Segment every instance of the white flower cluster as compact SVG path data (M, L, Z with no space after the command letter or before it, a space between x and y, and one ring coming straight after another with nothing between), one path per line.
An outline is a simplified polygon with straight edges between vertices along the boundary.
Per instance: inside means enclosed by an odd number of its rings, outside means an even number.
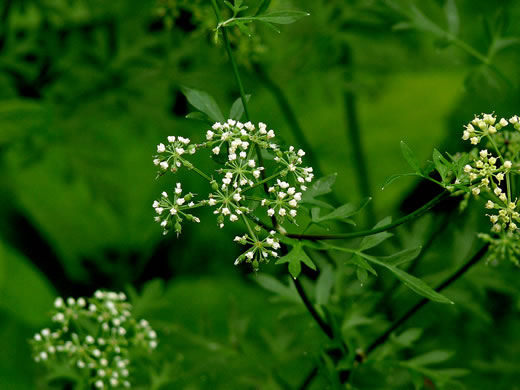
M498 158L493 156L487 149L479 150L478 156L473 165L467 164L464 167L464 171L469 177L470 183L480 179L479 183L472 187L472 192L474 196L479 195L482 189L492 190L499 199L503 202L507 201L506 195L502 191L500 187L505 178L505 175L509 172L512 167L512 162L508 160L504 161L501 167L497 167Z
M280 248L280 244L278 240L275 236L276 232L274 231L270 231L268 236L262 240L259 239L255 236L252 237L246 233L242 236L236 236L234 241L244 245L248 245L251 247L239 256L235 261L235 266L245 261L245 262L250 263L255 271L259 269L259 263L265 261L270 257L278 258L277 250Z
M497 133L499 130L508 125L508 121L504 118L502 118L497 122L497 117L492 114L482 114L483 117L477 116L467 125L465 127L462 138L464 140L470 140L471 144L475 145L479 144L482 138L487 136L491 136Z
M498 214L486 214L490 219L493 224L492 231L497 233L507 229L513 232L517 230L518 226L515 222L520 222L520 213L516 211L517 205L517 201L512 202L508 202L505 206L495 202L488 200L485 207L490 210L498 209ZM502 195L503 193L496 191Z
M189 139L181 137L168 137L169 145L159 144L157 149L160 155L155 157L154 163L162 168L163 173L169 168L174 172L183 165L192 170L209 181L212 191L206 199L196 204L192 200L193 193L181 198L181 183L177 184L173 200L170 200L166 192L162 192L162 198L154 202L153 207L158 215L154 218L163 226L165 235L172 227L179 234L183 219L199 222L198 218L185 212L186 210L206 205L214 207L213 213L217 216L217 224L220 228L224 227L226 221L236 222L242 219L247 226L247 217L259 223L259 216L251 215L259 203L264 217L277 218L281 222L288 221L294 223L303 193L314 177L313 168L302 166L305 151L291 147L284 151L273 140L276 133L261 122L256 126L250 122L244 123L230 119L223 123L216 122L206 133L205 141L196 145L191 144ZM208 175L198 169L184 157L184 153L193 153L202 148L209 149L214 160L223 165ZM245 243L271 249L262 251L257 246L254 251L246 252L237 264L243 261L256 264L271 257L275 257L273 247L269 247L268 242L259 240L255 233L251 233ZM261 152L271 156L267 169L263 166ZM267 174L268 169L273 173ZM250 234L252 228L248 226Z
M98 389L114 389L129 388L131 384L129 367L130 363L129 356L130 350L136 348L143 350L152 351L157 347L157 334L150 326L146 320L137 321L131 317L131 305L127 303L125 294L112 292L96 291L93 297L87 299L83 298L69 298L65 300L60 297L56 299L54 304L55 308L52 319L58 327L54 330L46 328L33 336L32 344L35 361L49 366L56 365L69 365L71 369L76 370L88 385Z
M160 199L153 202L152 206L158 215L155 217L155 221L159 223L163 228L163 234L166 235L171 227L179 235L183 229L181 224L184 218L197 223L201 222L199 218L191 214L186 211L206 204L205 200L197 204L192 201L194 194L190 193L182 196L182 190L181 183L177 183L174 192L173 198L171 201L167 192L162 192L162 196Z
M192 144L190 146L190 139L181 137L169 136L167 138L168 142L166 146L162 143L156 146L158 155L155 156L153 161L155 165L160 168L160 174L169 169L173 172L176 172L181 166L185 165L189 166L190 165L183 155L188 154L193 154L197 151L197 146Z

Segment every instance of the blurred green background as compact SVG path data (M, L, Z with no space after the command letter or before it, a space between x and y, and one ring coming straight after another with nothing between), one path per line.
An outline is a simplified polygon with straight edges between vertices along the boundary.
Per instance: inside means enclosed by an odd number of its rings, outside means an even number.
M167 175L157 180L151 156L169 134L203 140L207 124L183 118L192 110L179 89L184 85L206 91L215 97L225 113L239 94L223 47L211 41L215 19L209 1L3 0L0 4L0 318L0 390L45 388L42 371L32 361L27 340L48 322L54 296L85 296L100 288L131 291L137 316L148 318L162 339L153 366L166 389L296 389L310 369L319 362L326 340L288 285L285 266L266 265L257 276L232 265L241 248L230 243L239 227L217 228L210 211L202 214L200 226L187 225L178 240L173 234L163 237L153 218L152 201L179 180L192 192L203 193L204 184L190 174ZM433 189L409 178L380 190L386 176L409 170L400 152L400 140L405 141L425 164L434 148L453 153L464 148L460 140L463 125L477 113L494 111L501 117L520 113L519 81L520 3L516 1L417 1L414 8L406 1L272 0L272 9L299 9L311 14L277 33L257 25L253 39L230 31L254 120L266 122L285 143L310 147L320 174L339 173L332 197L340 204L371 194L376 219L411 211L433 197ZM495 268L480 264L446 292L456 306L430 304L406 325L423 329L423 336L399 355L409 357L435 349L452 350L456 355L444 365L472 371L459 380L468 389L520 389L520 308L518 271L505 264ZM489 229L480 207L470 207L461 214L452 203L413 224L400 228L387 252L426 242L431 231L436 231L435 240L413 273L434 286L476 250L476 232ZM394 318L417 301L417 296L393 283L392 276L384 274L363 288L356 279L353 267L342 266L329 297L344 332L363 348ZM414 388L406 370L383 369L367 375L361 370L353 379L361 389ZM349 132L356 116L361 137L363 162ZM310 389L333 388L322 366ZM365 167L369 188L362 189L357 166ZM466 51L459 41L474 48L487 62ZM359 219L360 228L371 223L368 213ZM387 296L384 308L376 305L381 296ZM318 276L307 271L307 285ZM297 121L305 137L293 132ZM245 1L254 10L259 1Z

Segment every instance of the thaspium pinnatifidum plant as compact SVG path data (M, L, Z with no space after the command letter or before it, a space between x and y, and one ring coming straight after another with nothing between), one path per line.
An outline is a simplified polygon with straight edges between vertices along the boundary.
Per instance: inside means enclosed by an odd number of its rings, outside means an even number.
M132 387L132 356L142 353L151 353L158 345L157 334L144 319L138 320L132 317L132 305L126 301L126 294L98 290L91 298L56 298L51 318L55 325L51 328L46 328L35 334L31 342L35 361L44 365L50 372L67 367L67 377L77 382L80 388L111 389L123 389Z
M312 167L303 166L304 151L291 146L287 149L283 149L273 141L276 133L264 123L260 122L256 125L250 122L243 123L233 119L229 119L223 123L215 122L205 134L205 140L199 143L192 143L189 139L178 136L168 136L166 144L160 143L157 147L157 154L153 160L161 175L168 171L175 173L182 167L194 171L209 182L211 190L202 200L194 201L195 195L191 193L183 194L181 183L177 183L171 195L165 191L159 200L154 201L153 206L157 215L155 219L163 228L164 235L171 230L180 235L184 220L200 223L199 218L192 214L194 209L204 206L213 208L218 227L223 228L227 222L233 223L241 221L246 231L245 235L236 237L234 241L248 246L247 250L236 259L235 264L250 263L255 271L259 268L259 264L278 257L279 242L275 230L267 229L262 235L262 217L276 217L279 222L295 223L299 205L303 195L314 176ZM206 150L209 157L224 158L223 164L207 174L188 161L190 156L202 149ZM267 167L261 165L262 158L258 155L263 152L273 160ZM263 184L268 189L264 192Z
M480 233L479 237L489 244L489 252L488 263L496 264L503 260L509 260L518 266L520 253L520 214L518 208L518 195L515 191L515 175L520 174L520 119L516 115L508 119L504 118L499 119L493 114L482 114L463 127L462 139L474 146L470 152L445 157L435 149L433 155L433 163L425 169L421 169L412 151L402 142L402 153L415 171L409 175L418 175L440 185L452 194L464 194L463 208L467 205L470 196L483 200L486 215L491 223L490 233ZM432 178L430 174L435 169L440 177L440 181ZM387 180L387 184L402 175L394 175Z

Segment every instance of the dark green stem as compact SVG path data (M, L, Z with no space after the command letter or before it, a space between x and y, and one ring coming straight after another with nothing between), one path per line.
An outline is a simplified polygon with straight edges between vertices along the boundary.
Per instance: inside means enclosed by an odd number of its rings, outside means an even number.
M272 94L276 100L292 131L294 137L306 152L306 157L309 161L309 165L313 166L316 176L322 176L322 172L319 166L319 164L314 154L313 149L309 143L288 100L283 91L269 76L260 63L254 63L254 68L256 72L263 84Z
M287 234L286 236L290 238L310 240L312 241L332 239L346 239L367 236L375 234L392 229L400 225L419 217L436 205L438 203L449 196L449 191L444 191L437 196L422 207L390 224L377 228L373 229L341 234L316 234L312 235L300 234Z
M386 331L373 342L369 346L366 350L366 356L385 342L392 333L396 330L419 310L431 300L424 298L409 310L389 327ZM460 267L454 274L438 286L435 291L440 292L449 286L463 275L484 256L487 252L489 244L486 244L467 262Z
M303 287L298 279L293 279L294 284L301 298L307 309L313 317L325 334L331 339L335 338L334 337L332 329L322 318L316 310L314 306L306 294Z
M369 197L371 193L371 188L367 166L367 162L365 156L357 112L357 100L351 86L353 78L352 72L352 52L349 45L343 44L343 56L342 65L346 67L345 81L347 84L344 91L346 134L347 142L351 145L353 158L352 163L354 165L361 196L365 198ZM367 206L368 219L371 224L375 221L375 212L371 201Z

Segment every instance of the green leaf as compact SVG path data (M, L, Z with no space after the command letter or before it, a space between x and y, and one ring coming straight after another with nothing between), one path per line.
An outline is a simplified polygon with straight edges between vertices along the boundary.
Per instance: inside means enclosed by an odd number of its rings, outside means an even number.
M407 249L396 253L390 256L384 257L379 258L392 266L397 266L411 261L415 259L420 253L423 247L419 246L419 247Z
M240 97L236 99L232 105L229 116L232 119L236 120L240 120L242 117L244 113L244 108L243 103L241 98ZM249 94L245 96L246 98L246 102L249 102L251 95Z
M359 267L358 267L356 271L356 274L358 279L361 283L365 283L368 278L368 273L366 269Z
M417 366L424 366L441 363L450 359L454 355L454 351L436 350L437 351L432 351L405 361L406 365Z
M262 0L262 2L259 7L255 15L256 16L258 16L265 13L269 7L271 3L271 0Z
M442 155L436 148L435 150L434 148L432 157L436 169L439 173L441 177L443 182L445 182L445 181L448 176L451 166L451 165Z
M272 276L267 274L259 273L253 277L253 280L265 289L274 293L279 296L295 302L301 302L301 299L296 291L292 288L287 286Z
M337 208L328 214L324 216L320 217L319 212L312 212L312 220L314 223L318 223L329 220L341 220L342 222L349 223L355 225L354 221L347 218L356 214L362 210L371 200L373 198L366 198L359 201L353 202L348 203ZM316 209L311 209L313 211Z
M249 37L253 36L252 35L251 31L248 26L247 26L245 22L242 22L238 21L235 23L242 33Z
M288 254L280 258L275 264L280 264L289 263L289 271L295 280L298 277L301 271L301 264L302 262L307 265L310 269L317 270L315 265L305 252L303 248L303 244L299 241L292 249Z
M377 273L369 263L363 258L356 254L354 254L350 260L360 268L372 273L373 275L377 277Z
M337 173L333 173L317 180L305 191L302 197L301 203L314 204L322 206L325 203L318 200L315 198L332 192L332 187L336 181Z
M212 124L213 123L214 123L205 113L197 111L198 112L194 112L188 113L184 118L197 120Z
M45 277L33 264L20 254L0 241L0 311L5 311L18 320L32 327L39 327L49 322L48 311L52 309L52 305L56 294L50 283Z
M401 150L404 157L408 164L411 166L415 173L422 175L422 172L417 158L414 153L404 142L405 141L401 141Z
M277 24L290 24L295 22L301 18L305 16L309 16L310 14L306 12L298 11L277 11L279 12L274 12L266 14L259 15L254 18L260 20L266 22Z
M393 336L391 337L392 341L393 341L399 345L405 347L411 347L415 341L417 341L421 336L423 332L423 329L419 328L411 328L404 331L400 334L397 336Z
M223 122L225 119L221 111L213 97L206 92L190 88L185 86L181 88L182 93L186 96L188 101L191 105L207 115L211 119L216 122Z
M316 282L315 294L316 298L316 303L319 305L324 305L328 303L331 291L335 281L335 275L333 269L331 265L328 264L321 269L320 274Z
M423 281L392 265L386 263L379 259L372 256L367 255L363 253L358 253L362 256L367 260L373 263L377 264L386 268L394 274L397 278L403 282L403 284L418 294L431 300L441 303L449 303L453 304L454 303L443 295L437 292L429 286Z
M270 23L262 20L258 20L275 32L280 33L280 31L277 27Z
M393 234L385 231L379 233L364 237L361 241L359 250L362 251L372 248L378 245L387 239L393 236ZM391 217L386 217L380 221L373 227L374 229L382 227L391 223Z
M402 177L411 176L422 176L416 173L406 173L404 174L395 174L388 177L386 179L382 186L382 190L383 190L394 181Z
M459 15L455 1L456 0L446 0L444 7L444 11L446 16L448 30L453 36L457 36L459 32L459 28L460 22Z

